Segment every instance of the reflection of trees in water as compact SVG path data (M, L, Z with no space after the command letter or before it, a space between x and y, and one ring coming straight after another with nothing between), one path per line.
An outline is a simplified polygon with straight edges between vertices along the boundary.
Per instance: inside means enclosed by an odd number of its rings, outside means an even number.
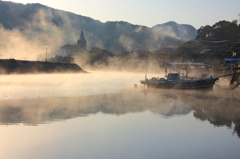
M210 102L211 103L206 103L206 105L201 107L196 106L192 108L195 110L194 115L195 117L200 119L203 120L207 120L212 124L216 126L226 126L230 128L234 127L234 132L235 130L240 138L240 115L239 117L240 112L240 108L237 103L233 104L229 102L229 105L215 105Z
M205 94L204 92L201 96L200 94L197 96L192 96L182 97L182 100L193 108L195 117L203 121L207 120L208 121L212 124L219 127L221 126L225 126L229 128L233 128L235 134L236 132L240 138L240 108L239 103L240 101L237 94L237 98L221 97L222 98L212 95L214 94L209 93Z
M182 103L178 100L178 97L170 94L159 94L159 92L148 92L147 94L141 91L137 90L131 90L118 93L110 94L96 95L80 97L72 97L52 98L48 98L30 99L20 100L2 101L0 104L0 123L7 124L13 124L22 123L32 125L36 125L40 123L45 123L50 121L70 119L70 118L86 116L90 114L95 114L99 112L110 114L120 115L128 113L141 112L148 110L154 113L166 116L178 115L190 113L191 109L189 106Z
M147 91L141 91L137 90L130 90L118 93L77 97L47 98L16 100L1 101L0 106L0 123L5 124L16 124L21 123L31 125L36 125L41 123L45 123L58 120L64 120L76 117L82 117L100 112L108 114L121 115L128 113L143 112L148 110L154 113L169 117L175 115L182 115L187 114L193 110L194 110L193 116L203 121L207 121L216 126L226 126L234 129L240 138L240 106L238 106L240 101L238 97L231 98L224 98L216 96L216 94L212 92L194 91L176 91L148 89Z

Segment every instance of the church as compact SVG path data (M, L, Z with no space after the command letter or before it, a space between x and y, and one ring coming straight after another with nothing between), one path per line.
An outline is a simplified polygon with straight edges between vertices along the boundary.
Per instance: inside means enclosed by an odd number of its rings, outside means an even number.
M67 44L61 47L60 50L60 54L63 56L72 56L79 52L83 52L86 51L86 47L87 45L84 35L83 30L81 30L81 33L79 39L77 41L77 45L73 45Z
M77 46L80 46L82 49L86 50L86 42L83 32L83 30L81 30L81 34L77 42Z

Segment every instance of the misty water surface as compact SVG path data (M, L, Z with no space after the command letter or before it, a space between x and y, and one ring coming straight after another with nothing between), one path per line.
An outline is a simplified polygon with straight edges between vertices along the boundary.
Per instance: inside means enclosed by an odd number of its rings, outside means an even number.
M42 97L50 97L77 96L97 94L116 92L130 86L131 88L135 84L139 84L139 81L144 78L144 74L135 74L132 77L132 73L126 73L104 72L91 72L93 73L81 74L50 74L28 75L1 75L0 83L1 81L0 90L1 88L0 96L0 100L9 99L35 98Z
M1 138L0 147L0 158L13 159L63 159L67 158L112 159L154 158L187 159L229 158L234 159L239 158L240 136L239 99L238 92L216 86L213 91L183 91L152 89L143 89L139 81L144 78L144 74L136 73L95 72L88 74L50 74L28 75L1 75L0 82L0 134ZM134 88L135 83L138 87Z

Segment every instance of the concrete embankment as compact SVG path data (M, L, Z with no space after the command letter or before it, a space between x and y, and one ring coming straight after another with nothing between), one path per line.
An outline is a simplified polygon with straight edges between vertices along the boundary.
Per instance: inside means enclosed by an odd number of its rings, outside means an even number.
M71 72L80 73L87 73L81 67L74 63L57 63L38 61L29 61L10 59L8 60L0 59L0 74L4 74L21 73L63 73Z

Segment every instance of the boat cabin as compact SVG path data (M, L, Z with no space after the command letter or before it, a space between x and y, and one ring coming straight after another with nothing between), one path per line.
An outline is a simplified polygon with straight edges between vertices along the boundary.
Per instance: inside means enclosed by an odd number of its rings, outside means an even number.
M164 61L163 66L165 69L165 75L167 75L169 73L179 73L177 72L185 73L185 76L194 77L198 77L202 75L203 74L209 74L211 66L209 64L198 62L165 62Z
M178 73L170 73L169 75L168 73L167 80L180 80L180 74Z

